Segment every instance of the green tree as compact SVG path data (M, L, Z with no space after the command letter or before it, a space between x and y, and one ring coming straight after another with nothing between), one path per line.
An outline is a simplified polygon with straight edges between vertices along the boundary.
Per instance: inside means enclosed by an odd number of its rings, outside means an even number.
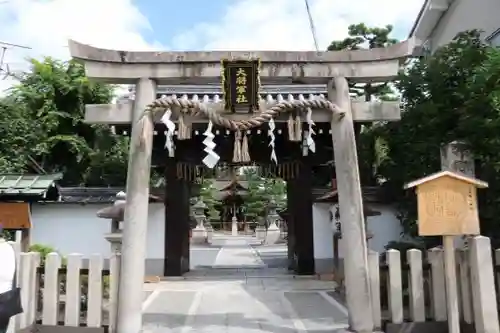
M369 27L362 23L350 25L348 28L348 37L342 40L334 41L328 46L328 51L343 50L354 50L380 48L386 47L395 44L399 40L390 37L394 27L391 24L384 27ZM361 179L362 183L368 185L375 185L376 181L375 175L381 156L385 153L381 150L381 144L374 133L374 129L382 124L376 123L375 124L369 123L365 124L355 123L355 130L357 138L358 155ZM396 100L397 98L391 82L382 82L378 83L349 83L351 93L359 97L363 97L367 101L371 101L373 97L382 100Z
M216 207L219 203L218 201L214 199L214 188L213 183L214 183L213 179L208 178L204 178L201 183L200 193L200 197L203 201L207 207L208 211L208 217L207 215L208 220L218 219L219 213Z
M19 82L0 103L0 123L2 127L2 136L0 143L0 172L25 172L30 161L49 173L54 172L64 172L63 185L120 186L125 184L128 147L128 139L112 133L108 126L100 125L90 125L84 123L85 104L102 104L109 103L112 97L113 87L92 82L86 77L83 65L75 61L62 62L49 58L45 58L41 61L31 59L31 70L18 76ZM12 155L17 157L12 161Z
M246 168L243 173L244 176L247 182L247 194L244 199L244 210L245 216L247 221L256 221L263 213L265 208L266 200L262 195L264 179L260 176L255 168Z
M39 139L43 134L41 123L30 119L29 110L21 104L17 103L15 99L9 96L0 99L0 173L13 173L22 172L30 163L30 155L34 146L39 142Z
M497 149L500 142L500 65L500 50L482 44L479 31L468 31L460 34L449 44L438 50L435 54L414 61L399 78L397 86L402 93L403 103L402 118L400 122L388 124L377 129L377 133L387 146L387 154L380 167L380 177L387 180L386 185L394 200L398 202L403 224L407 233L416 235L416 199L413 191L403 191L403 185L407 182L441 170L439 147L454 140L463 140L473 152L476 159L478 177L490 183L490 188L479 192L479 202L482 233L488 236L499 238L500 232L496 218L500 213L497 202L500 195L500 154Z
M244 200L245 212L247 220L255 220L260 216L261 216L267 213L266 207L270 200L274 200L277 205L277 209L282 209L286 207L286 183L282 180L278 178L265 178L261 177L255 168L248 168L244 170L244 176L247 181L247 185L248 193Z
M271 198L276 202L278 210L286 208L286 182L281 179L277 178L267 178L264 179L262 191L263 197L267 198L270 200Z
M342 40L332 41L327 49L328 51L349 50L354 50L380 48L386 47L397 43L399 40L389 37L393 30L393 25L388 25L384 27L369 27L362 23L353 24L348 27L348 37ZM351 91L358 96L364 96L366 100L370 101L373 96L383 100L391 100L395 99L394 92L386 81L381 83L377 83L359 84L351 83L350 86Z

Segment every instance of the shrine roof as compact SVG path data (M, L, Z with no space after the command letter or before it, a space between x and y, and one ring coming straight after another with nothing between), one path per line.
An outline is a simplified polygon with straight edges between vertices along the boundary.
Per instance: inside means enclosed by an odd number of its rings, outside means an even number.
M288 85L264 85L260 88L259 94L262 100L297 99L302 95L306 98L314 97L327 98L327 86L323 84L290 84ZM223 91L221 85L159 85L157 91L157 98L164 96L170 96L174 95L178 97L185 96L189 99L194 99L207 100L212 101L223 98ZM118 101L134 100L134 88L130 86L129 92L118 98Z
M62 173L43 175L33 174L0 174L0 199L7 200L18 200L22 201L27 200L52 200L58 197L59 193L58 188L56 185L56 181L62 179Z
M263 85L259 91L261 95L274 94L327 94L327 86L323 84L289 84L287 85ZM158 94L175 94L179 95L186 94L196 94L223 95L222 85L160 85L158 88Z
M239 197L243 198L249 193L245 190L238 190L234 191L219 191L214 193L213 196L214 199L220 201L222 201L230 197Z
M386 203L385 192L382 186L362 186L362 193L363 199L365 203ZM313 189L313 200L316 202L321 202L338 203L338 190L333 190L330 188L323 189Z
M221 191L227 191L232 187L230 186L235 186L235 189L238 190L246 191L247 190L248 182L246 181L235 181L218 180L214 181L213 186L216 190Z

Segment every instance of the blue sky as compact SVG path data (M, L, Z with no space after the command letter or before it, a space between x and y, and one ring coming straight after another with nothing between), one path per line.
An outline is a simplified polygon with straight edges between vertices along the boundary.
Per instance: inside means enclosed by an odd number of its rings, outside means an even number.
M216 20L219 15L224 12L231 0L219 0L215 1L195 0L182 0L178 1L166 0L161 1L155 0L134 0L133 2L148 19L152 29L144 29L142 33L143 37L151 44L158 41L165 45L169 45L172 39L176 36L191 28L197 23L205 21L211 22ZM168 14L175 10L175 15Z
M63 60L70 58L66 42L71 39L100 48L137 51L154 50L250 50L309 51L315 49L303 0L218 0L214 1L198 0L5 0L10 2L0 4L0 21L2 25L0 32L0 41L27 46L31 49L9 48L4 62L15 72L27 69L26 57L49 56ZM348 25L363 22L370 26L384 26L391 23L395 28L394 38L405 39L422 5L425 0L309 0L316 28L320 49L326 49L332 40L340 40L346 37ZM0 92L12 83L0 80Z
M201 24L211 26L223 25L228 13L233 13L233 16L251 16L254 9L259 8L257 12L265 13L267 7L272 11L289 12L291 18L288 25L295 25L295 20L308 21L303 0L288 0L288 3L278 0L261 1L229 0L206 1L202 0L165 1L151 0L133 0L133 2L149 22L149 27L141 30L141 34L147 42L152 44L157 43L176 49L203 49L210 41L200 36L196 42L190 43L178 42L179 36L184 34L188 31L200 31L195 27ZM324 25L324 16L319 12L331 10L330 20L342 19L348 24L368 21L372 21L379 25L394 24L394 38L405 39L423 0L408 0L404 3L398 0L355 0L359 5L354 4L350 7L349 3L344 2L337 5L335 0L328 0L333 6L326 7L323 0L309 0L311 5L318 32ZM383 19L372 19L366 20L366 17L375 16L372 9L374 3L380 4L379 9L385 9L386 14L375 14ZM332 33L330 39L340 38L339 33ZM220 33L229 34L232 28L225 29ZM239 6L242 10L235 15L235 8ZM361 5L371 2L367 7ZM305 30L310 34L308 25ZM204 30L197 35L204 35ZM390 5L394 8L387 9ZM231 22L237 23L238 19ZM234 27L237 32L239 27ZM276 29L270 33L275 33Z

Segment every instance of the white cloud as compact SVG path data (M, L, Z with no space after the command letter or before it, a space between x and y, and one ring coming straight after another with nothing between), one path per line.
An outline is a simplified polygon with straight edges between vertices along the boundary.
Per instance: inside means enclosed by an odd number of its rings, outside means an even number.
M226 49L239 50L315 50L304 0L235 0L216 23L200 23L188 31L176 37L172 44L175 49L193 49L200 48L218 50ZM347 34L347 25L363 22L370 26L382 26L390 24L395 25L395 32L399 32L401 38L406 38L405 34L411 26L424 0L350 0L346 1L332 0L310 0L311 11L313 16L320 48L325 49L332 40L343 39Z
M5 61L13 71L26 69L26 57L52 56L61 59L69 59L69 53L66 45L69 38L98 47L113 49L140 50L165 49L160 43L149 44L140 34L151 28L147 19L130 0L7 0L7 3L0 3L0 21L2 25L0 32L0 41L28 46L33 49L9 48L6 54ZM181 50L192 49L219 50L224 49L243 50L313 50L314 46L303 0L233 0L214 22L196 24L193 28L174 38L169 44L172 48ZM381 26L392 23L403 38L416 17L423 0L352 0L348 1L330 0L309 0L316 27L320 48L324 50L332 40L345 38L348 24L363 22L372 26ZM13 83L8 80L0 81L0 93Z
M52 0L48 1L30 0L11 0L6 3L0 4L0 21L2 25L0 32L0 41L28 46L32 48L31 50L11 47L7 50L5 60L13 71L26 69L27 63L24 59L31 57L50 56L64 60L69 58L67 43L69 38L99 47L115 49L140 50L159 49L161 45L149 45L139 33L150 28L147 18L143 16L131 0ZM0 81L0 92L12 84L9 80Z

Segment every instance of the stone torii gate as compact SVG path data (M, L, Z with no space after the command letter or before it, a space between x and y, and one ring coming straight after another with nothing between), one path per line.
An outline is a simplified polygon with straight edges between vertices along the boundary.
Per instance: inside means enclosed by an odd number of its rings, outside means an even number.
M312 118L314 122L329 122L331 126L343 237L350 246L345 258L345 279L350 328L354 332L370 332L374 331L367 259L367 249L357 155L353 121L366 122L381 120L397 121L400 116L398 102L355 102L350 100L348 82L380 82L387 81L396 76L403 60L411 55L415 46L413 39L384 48L368 50L316 52L280 52L276 51L260 52L132 52L100 49L70 41L69 46L72 57L85 63L87 77L91 79L114 84L136 84L134 104L104 105L87 105L86 110L86 121L92 123L132 123L132 132L127 181L127 197L123 238L123 257L118 310L117 333L137 333L141 331L142 323L141 307L148 209L149 184L154 124L167 108L174 110L171 119L176 123L181 115L188 117L190 122L212 122L232 130L245 130L271 120L278 122L287 121L282 115L292 109L296 110L313 109ZM283 84L322 84L327 86L329 100L309 100L266 102L261 100L260 111L253 114L224 113L222 104L178 99L172 97L156 100L157 84L195 84L207 85L220 84L221 68L221 59L249 59L260 58L260 79L263 86Z

